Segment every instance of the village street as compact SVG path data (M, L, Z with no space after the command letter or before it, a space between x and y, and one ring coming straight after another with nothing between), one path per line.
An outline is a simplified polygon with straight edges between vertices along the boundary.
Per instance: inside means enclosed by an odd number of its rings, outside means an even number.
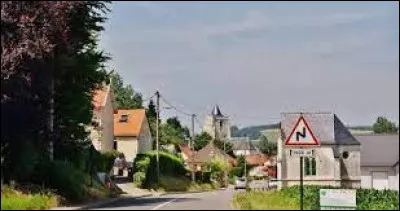
M151 196L147 197L137 198L126 196L115 202L103 206L91 208L94 210L231 210L231 202L234 192L233 187L226 188L228 189L201 193L173 194L168 194L156 196Z

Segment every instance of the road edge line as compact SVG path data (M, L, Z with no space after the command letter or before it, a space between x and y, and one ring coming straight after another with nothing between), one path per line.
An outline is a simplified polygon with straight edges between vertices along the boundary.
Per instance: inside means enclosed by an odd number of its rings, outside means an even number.
M152 210L156 210L170 203L171 203L176 200L180 198L175 198L171 200L163 203L151 209Z

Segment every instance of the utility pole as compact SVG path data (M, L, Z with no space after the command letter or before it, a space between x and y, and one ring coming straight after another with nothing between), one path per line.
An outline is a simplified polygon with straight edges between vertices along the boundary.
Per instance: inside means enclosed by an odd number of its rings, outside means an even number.
M155 94L156 96L156 130L156 152L157 170L157 184L159 184L160 177L159 166L159 121L160 105L159 101L160 97L160 95L158 91L157 90Z
M195 173L194 156L195 151L194 144L195 139L194 126L195 114L193 114L191 115L192 119L192 122L191 127L192 125L191 129L192 131L191 144L189 141L189 149L193 150L192 151L191 156L192 160L191 171L192 182L195 182L195 175L194 171Z
M244 174L245 178L246 188L247 190L247 167L246 154L247 150L245 150L244 157ZM247 135L245 135L246 139L247 142Z

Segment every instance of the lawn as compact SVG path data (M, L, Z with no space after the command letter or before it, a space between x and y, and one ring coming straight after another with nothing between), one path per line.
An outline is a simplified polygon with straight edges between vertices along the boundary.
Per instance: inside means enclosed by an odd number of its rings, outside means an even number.
M235 193L233 201L233 204L236 209L243 210L299 210L299 205L297 201L287 197L281 192L277 191L271 192L257 192L251 191L248 192Z

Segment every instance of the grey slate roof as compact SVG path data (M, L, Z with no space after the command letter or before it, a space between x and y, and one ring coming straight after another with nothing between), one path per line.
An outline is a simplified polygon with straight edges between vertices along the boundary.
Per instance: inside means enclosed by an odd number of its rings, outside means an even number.
M233 150L258 150L258 149L253 142L254 141L248 141L250 140L246 137L234 137L228 142L232 143L233 147Z
M349 131L336 115L332 113L302 113L305 120L309 125L316 138L320 141L321 145L360 145L360 144ZM282 119L281 124L282 136L282 140L285 140L290 133L297 122L298 118L300 117L300 113L282 113L281 115Z
M355 136L361 144L361 166L393 166L399 162L399 134L389 135L384 135L376 134L374 135L359 135Z

